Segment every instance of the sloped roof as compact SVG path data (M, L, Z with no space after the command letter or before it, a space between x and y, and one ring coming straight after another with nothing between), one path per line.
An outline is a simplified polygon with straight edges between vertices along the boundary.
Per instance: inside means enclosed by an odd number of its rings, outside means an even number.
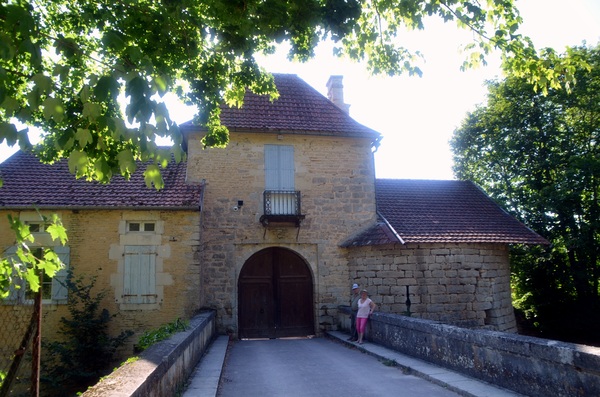
M343 243L343 247L399 243L493 243L516 244L549 244L546 240L518 221L501 208L473 183L468 181L408 180L378 179L376 183L376 198L380 222Z
M363 137L377 140L381 137L379 133L357 122L328 99L296 75L290 74L273 74L280 97L272 102L268 95L257 95L247 91L242 108L232 108L225 105L221 106L221 121L230 131L251 132L274 132L284 134L298 134L332 136ZM181 126L186 131L194 128L189 122Z
M77 179L69 171L67 161L63 160L52 165L43 164L32 154L20 151L0 164L0 176L3 180L4 186L0 188L0 208L16 209L37 207L42 208L84 208L187 209L198 209L200 205L201 186L186 185L186 163L172 161L162 173L165 186L161 191L146 186L143 175L145 167L139 162L138 168L128 181L119 175L113 177L109 185Z

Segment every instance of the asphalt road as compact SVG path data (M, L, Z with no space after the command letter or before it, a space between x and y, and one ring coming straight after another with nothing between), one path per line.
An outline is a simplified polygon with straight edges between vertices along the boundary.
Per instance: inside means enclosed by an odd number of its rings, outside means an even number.
M323 397L375 396L380 397L390 396L399 397L451 397L460 395L416 376L404 374L400 368L386 365L375 357L326 338L306 339L248 340L234 342L227 354L217 395L221 397L262 397L279 396L302 397L316 396Z

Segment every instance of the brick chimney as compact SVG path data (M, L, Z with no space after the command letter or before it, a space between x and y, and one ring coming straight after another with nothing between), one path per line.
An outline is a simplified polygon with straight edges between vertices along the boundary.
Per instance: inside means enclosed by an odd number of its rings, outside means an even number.
M326 85L328 90L327 96L329 100L347 114L349 114L350 105L344 103L343 90L343 83L342 85L343 76L339 75L331 75Z

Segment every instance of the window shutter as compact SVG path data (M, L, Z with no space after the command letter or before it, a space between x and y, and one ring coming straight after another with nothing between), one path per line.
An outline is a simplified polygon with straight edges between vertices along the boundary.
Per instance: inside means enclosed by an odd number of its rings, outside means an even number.
M128 303L154 303L156 300L156 255L154 246L125 246L124 276L124 300Z
M17 278L13 278L14 283L11 283L8 296L6 299L7 303L18 303L24 300L26 284L23 279ZM9 259L13 258L14 260L19 261L18 257L16 255L17 250L17 246L12 246L6 249L6 258ZM20 288L16 288L15 283L20 286Z
M279 161L280 173L280 190L286 190L291 191L295 190L295 185L294 180L295 176L294 161L294 150L293 146L280 146L280 154Z
M265 190L279 190L278 165L278 147L274 145L265 145L264 149L265 163Z
M51 295L52 300L61 301L66 301L68 297L68 289L66 286L66 282L69 270L70 260L70 247L66 246L56 246L54 250L64 265L64 268L58 271L52 280L52 284Z
M295 175L294 162L294 150L293 146L277 145L265 145L264 151L265 161L265 190L294 190L295 186L294 179Z

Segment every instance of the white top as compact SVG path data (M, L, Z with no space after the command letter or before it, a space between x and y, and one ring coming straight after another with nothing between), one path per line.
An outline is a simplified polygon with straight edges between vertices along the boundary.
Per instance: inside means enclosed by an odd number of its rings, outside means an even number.
M372 301L370 298L366 298L364 302L362 302L362 298L358 300L358 307L357 318L368 318L371 307Z

